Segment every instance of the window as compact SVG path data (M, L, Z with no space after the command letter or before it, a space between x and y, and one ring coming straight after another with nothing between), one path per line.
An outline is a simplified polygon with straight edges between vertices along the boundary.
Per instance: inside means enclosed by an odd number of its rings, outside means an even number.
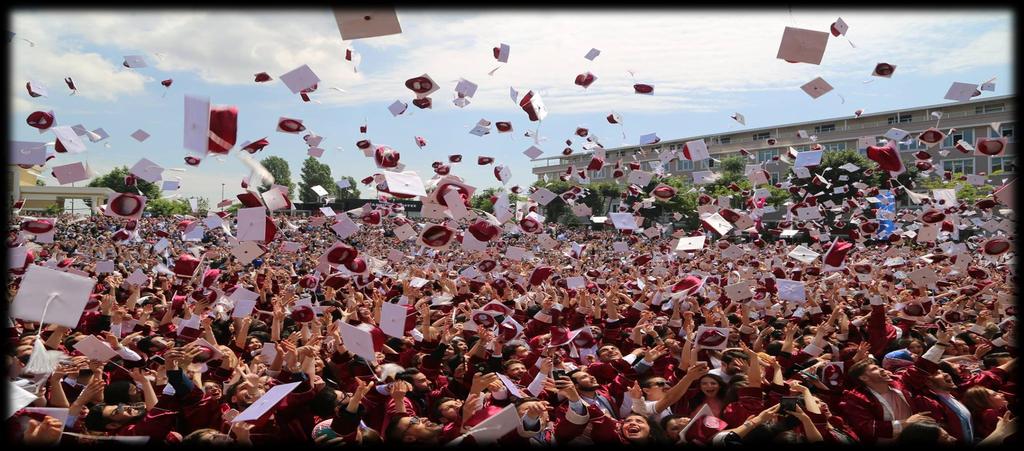
M999 157L990 157L990 175L1000 172L1011 173L1015 172L1014 156L999 156Z
M1005 105L1001 103L997 104L989 104L981 106L977 106L975 109L975 114L981 114L1002 112L1005 111Z
M709 158L709 159L706 160L706 164L707 168L712 168L715 166L715 162L714 160Z
M835 130L835 124L823 124L825 125L815 126L814 128L814 132L817 133L821 133L834 132Z
M608 177L609 176L610 166L606 166L601 169L601 170L594 174L593 178L598 179L603 179Z
M681 158L677 160L677 171L684 171L693 170L693 166L694 166L692 161Z
M973 128L962 130L958 130L947 136L943 142L942 147L946 148L953 147L959 140L963 140L973 145L974 141L974 132Z
M778 172L771 172L769 173L770 177L770 183L774 185L775 184L780 182L780 173Z
M911 138L908 143L899 142L898 147L898 151L911 151L922 150L926 148L927 146L916 139Z
M775 157L779 156L779 149L768 149L764 150L759 150L757 154L757 162L762 163L767 161L771 161Z
M990 127L988 127L988 138L1006 137L1009 144L1014 142L1014 126L1001 126L998 132L994 130Z
M661 164L659 160L650 160L652 161L648 161L644 162L645 170L652 171L656 170Z
M719 139L719 143L722 144L729 144L731 141L731 137L720 137Z
M755 141L765 140L769 138L770 138L770 132L761 132L753 135L752 139Z
M944 171L949 171L955 174L974 174L974 160L972 157L967 159L962 159L946 160L942 162Z
M793 146L793 149L799 152L807 151L810 150L809 146L805 145L803 146Z
M888 124L891 125L898 123L908 123L912 122L912 113L902 113L897 116L892 116L888 118Z
M846 142L835 142L833 143L822 144L823 149L825 152L846 150Z

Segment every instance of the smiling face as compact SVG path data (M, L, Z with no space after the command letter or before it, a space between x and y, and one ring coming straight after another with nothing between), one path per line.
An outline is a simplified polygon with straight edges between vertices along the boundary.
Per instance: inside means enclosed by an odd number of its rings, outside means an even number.
M702 393L707 397L715 397L721 388L721 384L714 377L708 376L703 376L699 382L699 387Z
M668 421L665 426L666 433L669 438L673 439L679 436L679 434L686 426L691 419L683 417L684 418L675 418Z
M623 437L631 441L647 439L650 435L650 428L645 419L639 415L631 415L624 420L623 420L620 427Z
M620 350L615 346L611 345L606 345L599 348L598 353L598 358L603 362L608 362L623 358Z
M441 403L439 410L441 415L442 422L453 422L458 420L460 415L460 410L463 405L463 400L451 399Z
M524 365L520 363L516 363L509 365L505 372L507 376L513 380L517 380L524 376L528 371Z

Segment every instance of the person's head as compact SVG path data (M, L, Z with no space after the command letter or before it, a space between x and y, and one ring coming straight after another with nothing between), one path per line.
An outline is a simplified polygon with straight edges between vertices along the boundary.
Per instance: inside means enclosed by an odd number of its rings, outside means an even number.
M395 378L410 383L412 387L411 393L415 393L421 395L430 392L432 388L432 384L428 377L417 369L413 368L409 368L398 373Z
M681 416L681 415L670 414L661 419L659 425L669 439L674 441L678 440L679 434L686 426L690 422L690 418Z
M127 403L135 403L143 401L143 397L141 392L133 381L121 379L109 382L104 388L104 402L111 404Z
M901 348L905 348L912 354L915 356L919 356L923 354L925 350L924 343L920 340L916 338L905 338L900 340L899 344Z
M869 386L875 385L888 384L891 380L891 374L887 371L870 360L864 360L851 365L848 375L849 379L853 381L857 381L861 384Z
M631 444L642 444L651 443L653 439L652 434L652 425L646 417L638 414L631 414L619 423L620 433L621 437Z
M741 351L735 350L730 350L723 353L721 359L723 372L732 376L746 373L748 362L748 356Z
M1000 410L1008 407L1008 401L1003 393L981 386L973 386L964 392L962 399L963 404L975 415L979 415L987 409L995 409Z
M455 398L445 397L438 401L435 417L443 424L456 421L459 419L461 410L463 406L463 400Z
M206 381L203 385L203 390L205 395L209 396L214 399L219 399L222 395L222 387L220 383L213 381Z
M1011 360L1012 358L1009 353L1005 352L998 352L994 353L990 352L983 357L982 360L983 367L986 369L991 369L999 366Z
M443 427L425 418L414 416L406 416L390 422L385 433L385 442L391 444L426 444L430 445L438 443Z
M599 348L597 354L598 357L601 362L608 362L620 359L623 357L621 352L617 346L608 344L609 345L604 345Z
M709 373L701 377L698 382L699 383L698 387L702 395L707 398L712 398L724 399L728 387L721 377Z
M85 425L89 430L96 431L107 431L116 430L122 427L140 420L146 415L146 409L144 403L120 403L116 404L100 403L91 407L85 419Z
M344 392L335 389L329 386L325 386L315 394L309 405L312 412L316 415L322 418L334 416L341 401L345 396Z
M227 400L234 406L240 409L246 408L264 395L266 391L261 384L255 385L245 380L243 380L228 387L224 394Z
M944 362L939 365L939 370L928 377L927 382L928 387L933 390L945 392L955 391L958 387L959 377L956 373L954 368L946 362Z
M528 373L526 366L520 361L515 359L505 361L503 364L504 370L505 375L514 380L518 380Z
M639 382L642 391L645 399L656 401L663 399L667 390L668 390L671 385L665 378L658 376L651 376L653 377L648 377Z
M592 393L597 391L600 387L600 385L596 378L585 371L581 370L577 370L567 374L574 383L577 391Z
M947 432L937 423L933 421L925 420L908 425L904 427L897 438L896 443L898 446L907 445L920 445L924 446L933 445L953 445L957 440Z
M183 438L181 443L184 445L197 446L219 446L232 445L236 442L229 435L222 433L215 429L208 428L204 428L193 431Z
M173 347L173 342L160 335L152 335L143 338L138 341L137 346L139 350L148 355L151 355L159 353Z

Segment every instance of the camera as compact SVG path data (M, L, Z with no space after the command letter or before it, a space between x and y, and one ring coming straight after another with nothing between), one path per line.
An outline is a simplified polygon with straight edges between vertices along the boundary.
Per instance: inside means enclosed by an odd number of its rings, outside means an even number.
M801 399L800 397L791 397L787 396L781 398L779 412L790 412L795 411L798 403Z

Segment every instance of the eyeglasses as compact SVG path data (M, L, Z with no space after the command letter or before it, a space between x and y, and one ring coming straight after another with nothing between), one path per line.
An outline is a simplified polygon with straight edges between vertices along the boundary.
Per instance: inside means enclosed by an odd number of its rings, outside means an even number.
M415 416L410 416L409 419L409 424L403 429L401 435L400 433L399 437L404 437L405 435L412 426L420 423L420 418Z
M657 382L652 382L648 383L646 388L649 388L653 386L664 387L666 387L670 385L667 381L655 381Z

